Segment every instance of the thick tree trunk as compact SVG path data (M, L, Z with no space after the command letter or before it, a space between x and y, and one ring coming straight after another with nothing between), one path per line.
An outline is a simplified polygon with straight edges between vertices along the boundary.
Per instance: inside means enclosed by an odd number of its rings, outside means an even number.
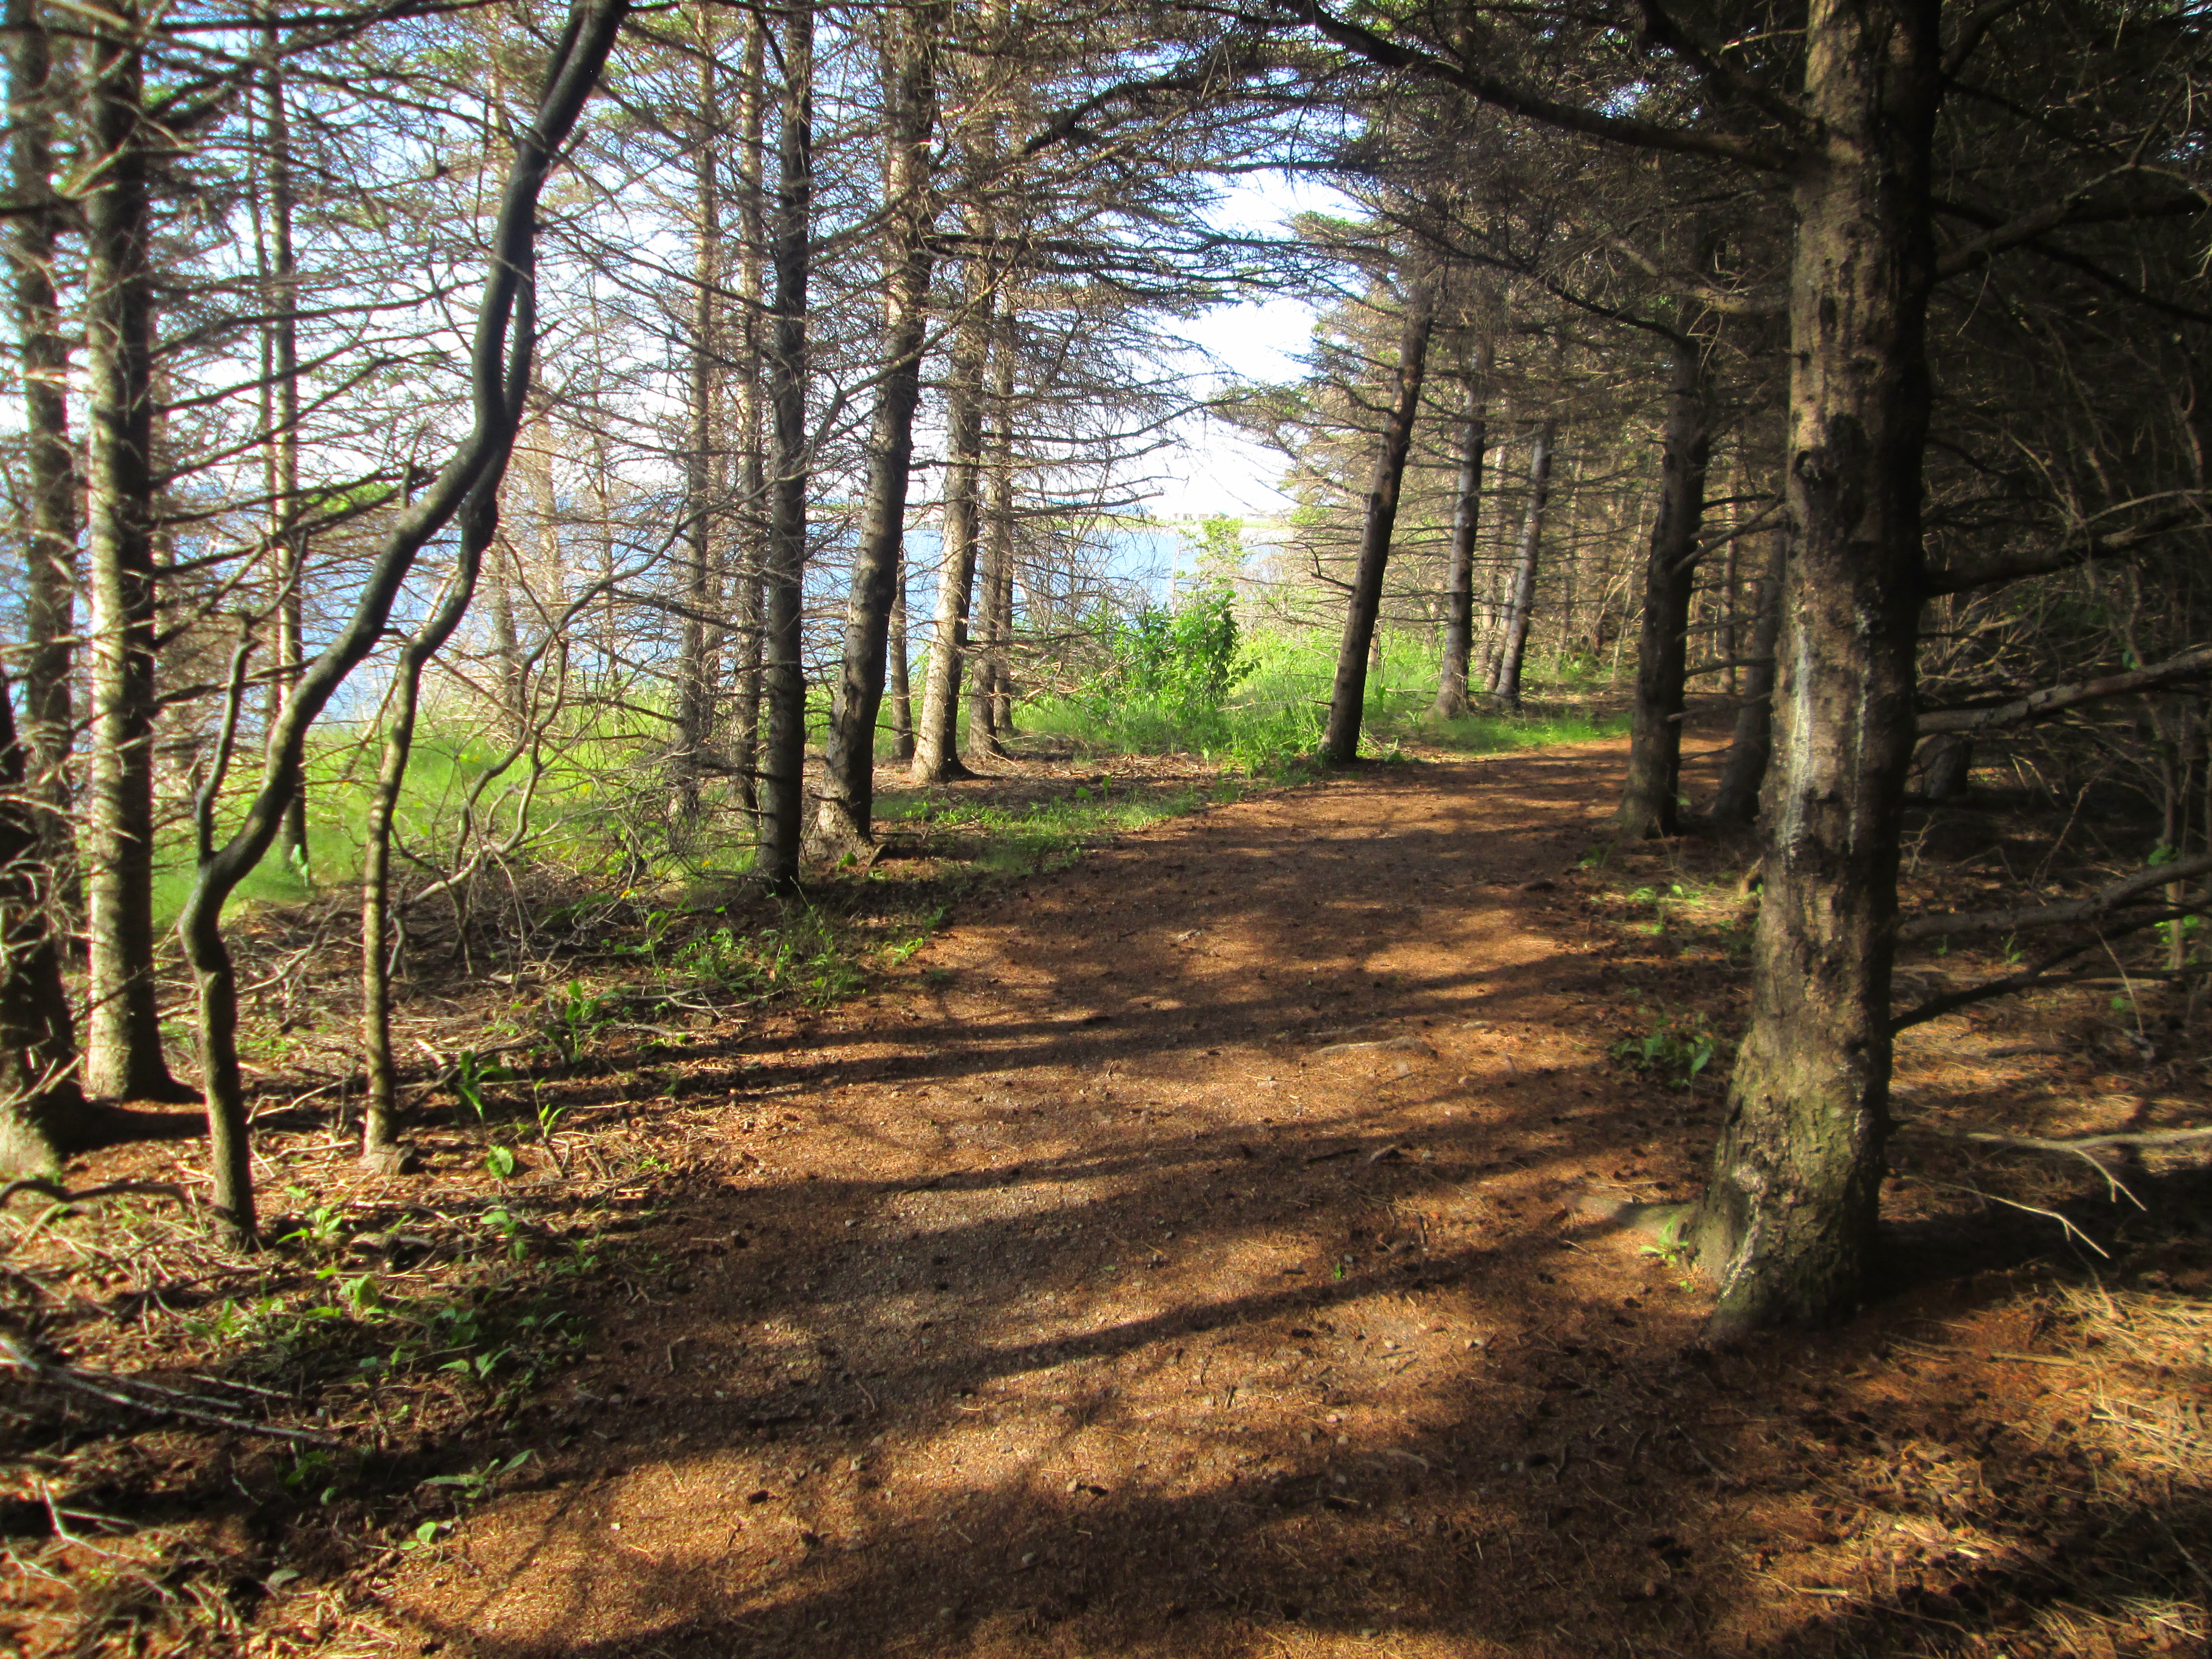
M1435 284L1424 257L1415 252L1407 263L1421 262L1407 285L1395 392L1382 436L1367 496L1361 544L1334 674L1322 755L1332 765L1348 765L1356 758L1364 711L1364 696L1383 581L1435 318Z
M817 822L817 839L827 850L846 849L871 842L876 730L884 690L886 653L900 571L932 265L929 242L938 206L931 175L936 118L934 12L895 8L885 14L882 77L890 108L885 135L884 305L878 397L869 441L869 468L849 595L841 672L825 747L825 785Z
M991 404L994 417L984 466L985 495L982 510L984 531L981 576L983 623L977 682L970 700L969 744L971 752L1004 757L999 714L1006 672L1007 625L1002 612L1003 591L1010 585L1013 544L1013 431L1014 353L1011 317L1003 319L994 368Z
M92 744L85 854L89 959L85 1080L91 1093L119 1098L189 1099L192 1096L171 1077L163 1054L153 971L153 729L155 709L152 437L152 314L149 252L148 149L157 135L145 121L139 18L128 3L111 14L112 31L94 37L86 100L99 183L86 200L86 334L88 374L88 544L92 601Z
M1759 798L1771 755L1772 695L1775 680L1774 656L1780 629L1787 537L1784 532L1773 536L1768 568L1754 583L1754 611L1748 655L1753 659L1743 674L1731 744L1717 795L1708 815L1708 823L1716 829L1747 829L1758 817Z
M1480 502L1487 438L1487 392L1494 366L1495 339L1487 328L1477 338L1474 359L1465 374L1466 408L1462 427L1455 512L1443 600L1443 628L1438 691L1431 713L1438 718L1456 719L1468 713L1468 678L1472 651L1474 559L1480 520Z
M714 691L708 664L717 483L719 319L720 231L719 171L720 120L710 13L702 9L697 70L698 131L694 154L693 309L688 394L690 431L687 446L684 578L684 611L680 636L674 750L669 766L678 817L689 825L700 813L702 767L709 744Z
M1500 648L1490 689L1492 696L1510 708L1518 708L1521 700L1521 682L1532 617L1540 555L1550 493L1551 473L1558 424L1556 418L1547 418L1538 429L1532 449L1529 471L1530 490L1520 546L1512 576Z
M66 815L70 799L69 766L73 741L72 645L78 565L78 475L69 432L67 396L70 351L56 289L52 264L64 216L52 187L52 141L56 108L49 42L39 0L9 0L6 14L14 195L19 208L9 250L19 344L20 391L24 426L23 640L20 681L25 792L44 807L33 822L41 855L65 884L73 866Z
M55 1172L64 1155L82 1142L86 1106L74 1072L75 1052L58 939L52 927L57 908L53 870L45 854L45 810L26 745L19 742L8 684L0 678L0 1178Z
M1790 454L1786 473L1794 538L1785 579L1778 693L1783 745L1763 836L1763 879L1751 1023L1730 1082L1729 1110L1694 1232L1702 1263L1719 1285L1717 1328L1836 1320L1859 1304L1874 1245L1890 1073L1889 1002L1899 817L1915 738L1915 641L1923 573L1922 465L1930 398L1924 327L1934 264L1929 198L1932 132L1942 87L1937 6L1929 0L1816 0L1808 20L1806 103L1819 131L1796 170L1796 236L1790 299Z
M811 4L803 0L783 12L778 186L773 258L775 289L770 308L769 390L774 429L769 540L764 585L763 678L767 732L763 758L758 870L771 885L787 888L798 880L803 831L806 686L801 655L802 579L806 553L810 441L807 428L807 291L810 274L812 191L813 18Z
M981 384L991 334L994 297L993 275L979 258L969 264L962 319L956 335L948 392L948 462L940 521L941 548L933 635L910 778L920 785L971 775L957 757L956 748L960 685L967 646L967 623L975 579L978 511L977 491L982 434Z
M1711 434L1699 340L1680 334L1670 339L1670 386L1664 434L1659 501L1648 547L1631 743L1625 792L1613 821L1619 832L1628 840L1670 836L1679 833L1678 799L1681 730L1691 603L1697 569Z

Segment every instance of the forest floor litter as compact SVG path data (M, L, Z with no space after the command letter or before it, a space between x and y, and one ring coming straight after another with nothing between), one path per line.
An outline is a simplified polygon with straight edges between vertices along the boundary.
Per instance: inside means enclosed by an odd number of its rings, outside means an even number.
M1750 907L1741 848L1702 841L1615 847L1606 816L1626 745L1611 741L1477 759L1421 758L1243 795L1044 856L1032 873L951 889L931 872L945 848L907 828L842 883L935 930L893 937L864 979L786 974L796 994L731 998L623 990L639 958L579 951L550 977L435 983L451 1002L419 1048L438 1110L417 1136L417 1166L396 1176L363 1170L313 1097L267 1107L258 1127L264 1180L295 1195L286 1236L257 1257L222 1257L152 1192L6 1219L0 1650L690 1658L690 1655L1395 1656L2203 1652L2212 1599L2212 1243L2198 1148L2126 1149L2101 1161L1975 1145L1942 1132L1967 1127L2060 1137L2210 1121L2205 1067L2152 990L2051 992L1915 1026L1900 1042L1887 1294L1855 1323L1726 1350L1702 1343L1708 1293L1651 1218L1695 1194L1719 1121L1731 1037L1741 1029ZM1196 763L1007 764L941 795L1212 788ZM142 1143L72 1166L69 1186L191 1182L196 1142ZM1966 903L1945 836L2003 840L2005 824L1935 825L1915 851L1907 890ZM533 1074L497 1018L521 1002L545 1017L559 1062ZM1932 983L2002 969L1995 954L1917 957L1904 972ZM349 1034L286 1015L342 1055Z

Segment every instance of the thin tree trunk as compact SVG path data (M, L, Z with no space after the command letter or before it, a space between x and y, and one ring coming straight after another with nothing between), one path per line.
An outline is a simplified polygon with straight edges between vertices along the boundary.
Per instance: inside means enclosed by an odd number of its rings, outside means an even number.
M1382 589L1419 399L1428 345L1435 319L1435 282L1424 253L1411 252L1394 398L1384 426L1368 492L1361 544L1334 677L1322 755L1332 765L1348 765L1356 758L1364 717L1370 653L1375 643Z
M908 570L902 537L890 627L890 695L893 734L893 759L902 763L911 763L915 750L915 728L910 684L910 645L908 617Z
M1532 449L1529 471L1530 491L1518 553L1514 568L1503 638L1491 690L1492 695L1508 708L1519 708L1521 699L1521 680L1532 616L1539 561L1550 489L1551 471L1558 424L1556 418L1547 418L1538 429Z
M26 509L23 530L23 648L21 675L24 790L44 807L33 822L40 854L65 887L73 880L67 814L70 801L69 767L73 739L72 684L76 586L78 578L78 476L69 431L67 395L70 351L56 289L52 266L63 219L52 183L55 94L51 84L51 51L40 0L9 0L6 15L14 196L19 208L9 250L19 344L20 389L25 430Z
M214 844L214 808L234 725L226 721L226 744L204 784L195 813L199 858L178 931L198 988L201 1058L209 1113L213 1208L224 1231L235 1243L250 1246L257 1233L250 1144L236 1036L238 991L235 969L222 931L222 910L236 887L265 855L299 779L307 736L331 698L384 635L393 604L422 548L459 512L465 539L491 545L500 483L522 417L534 339L535 234L538 203L545 179L597 82L628 6L627 0L575 0L558 40L532 122L520 134L500 207L471 353L475 422L437 479L387 534L347 623L307 667L265 742L262 779L235 833L218 848ZM233 715L243 659L234 665Z
M1668 837L1679 834L1680 757L1690 608L1698 562L1711 432L1699 340L1680 333L1669 339L1670 375L1658 505L1648 548L1631 744L1623 799L1614 817L1615 828L1627 840Z
M991 335L994 295L992 274L980 258L969 264L961 324L956 334L947 400L948 462L940 519L940 553L933 629L910 779L919 785L971 775L957 755L957 712L976 554L977 487L981 442L981 384Z
M1753 617L1748 655L1753 659L1741 680L1732 741L1708 820L1716 828L1747 829L1755 820L1771 752L1773 660L1780 629L1787 534L1773 534L1768 567L1753 582Z
M422 669L458 629L473 596L485 547L496 526L495 513L465 513L455 570L439 609L403 649L395 667L389 720L365 830L362 892L362 1041L367 1084L362 1161L383 1173L397 1174L400 1167L397 1066L391 1040L390 864L392 830L411 755Z
M788 887L798 879L803 828L806 687L801 655L801 586L806 554L808 467L806 330L812 195L813 17L811 0L798 0L783 13L782 69L769 375L775 440L764 603L763 671L767 733L763 763L758 869L772 886Z
M761 11L748 9L741 14L744 70L738 89L738 266L735 285L739 323L739 356L736 383L738 480L736 631L738 635L735 709L732 715L732 761L742 805L751 814L760 807L757 775L763 662L766 480L763 428L762 252L764 245L763 175L765 21Z
M1480 526L1480 503L1487 436L1487 390L1494 368L1495 337L1486 327L1478 336L1474 362L1464 371L1466 410L1462 420L1455 512L1443 600L1443 631L1438 691L1431 713L1443 720L1460 718L1468 712L1468 675L1472 652L1474 560Z
M1002 313L992 377L990 407L993 416L984 464L983 544L981 579L983 625L978 680L970 701L969 746L972 752L1004 757L999 717L1007 639L1001 616L1002 590L1010 586L1013 536L1013 495L1012 425L1015 362L1011 316Z
M1934 267L1929 183L1935 121L1942 87L1938 9L1915 0L1816 5L1808 16L1805 100L1815 134L1795 169L1796 239L1790 300L1790 452L1785 472L1794 537L1784 584L1777 722L1784 741L1763 836L1763 886L1749 1025L1731 1081L1729 1113L1694 1232L1701 1262L1718 1284L1717 1329L1841 1319L1859 1305L1873 1255L1890 1079L1890 985L1900 817L1914 743L1917 627L1924 575L1921 472L1931 396L1924 328Z
M931 175L937 104L933 76L936 11L896 7L885 13L882 79L890 109L885 125L884 270L885 287L878 398L869 441L870 461L848 607L841 672L825 747L825 785L817 822L817 837L829 850L846 849L871 842L876 730L884 689L886 653L899 574L927 324L932 260L928 244L938 210Z
M93 38L88 92L90 141L100 181L86 200L86 332L88 374L88 542L93 606L91 686L93 732L86 857L89 957L86 1078L91 1093L122 1098L191 1098L171 1076L163 1054L153 971L153 729L155 708L152 438L152 309L149 256L148 147L155 137L145 118L139 18L128 3L109 14L109 28Z
M717 172L720 123L710 12L699 12L698 109L700 129L693 156L695 176L694 300L689 386L690 429L686 463L684 602L677 678L676 744L670 767L679 818L688 825L699 815L703 760L708 745L713 691L707 663L717 433L718 259L721 239Z
M295 194L289 155L289 112L278 55L279 34L274 23L264 26L264 39L271 268L268 302L273 414L267 458L273 575L276 675L270 687L272 713L298 679L303 658L302 576L306 550L301 528L299 380L297 313L299 287L294 234ZM278 833L277 851L283 862L304 875L310 869L305 787L295 794Z

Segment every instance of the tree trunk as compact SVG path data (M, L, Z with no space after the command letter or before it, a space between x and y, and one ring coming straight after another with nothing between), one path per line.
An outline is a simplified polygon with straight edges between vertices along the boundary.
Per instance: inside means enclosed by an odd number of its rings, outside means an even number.
M749 814L758 811L757 771L763 659L766 482L763 437L762 252L766 234L763 215L765 26L762 12L748 9L741 13L744 70L738 87L738 269L735 284L740 351L735 385L738 478L736 632L737 635L736 703L732 716L732 763L742 805Z
M397 1067L391 1044L390 861L392 830L411 754L422 670L461 623L474 592L485 548L496 527L496 514L487 510L465 513L455 569L440 608L402 650L394 672L391 712L366 827L362 884L362 1030L366 1082L362 1162L385 1173L399 1172ZM495 494L478 492L487 503L495 501Z
M889 110L885 125L884 266L885 293L878 401L869 441L869 466L848 601L840 678L825 747L825 786L817 821L817 838L827 850L846 849L871 842L876 729L883 698L891 615L899 579L932 267L929 243L938 205L930 173L936 113L933 12L895 7L884 15L882 78Z
M1613 819L1620 836L1632 840L1674 836L1679 831L1680 755L1691 603L1698 562L1711 435L1699 340L1685 333L1670 337L1670 383L1664 434L1659 501L1648 548L1631 744L1624 797Z
M155 135L145 119L139 17L128 3L112 12L112 31L94 36L86 100L99 183L86 199L86 334L88 376L88 540L92 602L92 743L86 856L89 959L86 1078L90 1093L121 1098L191 1099L171 1076L163 1054L153 971L153 728L155 712L151 336L148 146Z
M1931 397L1924 329L1934 263L1929 189L1934 124L1942 87L1937 8L1921 0L1818 0L1808 19L1806 102L1817 129L1793 176L1797 226L1790 296L1790 453L1786 475L1794 538L1784 585L1777 711L1784 743L1765 824L1751 1024L1731 1079L1729 1113L1694 1231L1701 1261L1719 1285L1717 1328L1838 1320L1859 1305L1874 1246L1890 1073L1889 1000L1899 819L1915 737L1915 645L1924 562L1921 514L1922 463Z
M770 516L764 586L763 676L767 732L761 769L762 805L757 868L771 885L788 888L798 880L803 829L806 687L801 655L802 580L806 552L809 448L807 425L807 290L810 273L812 187L813 16L810 0L799 0L783 13L782 77L779 131L780 169L773 256L775 290L770 309L769 392L774 427Z
M1923 797L1929 804L1943 804L1963 799L1968 792L1975 744L1972 737L1955 732L1936 736L1930 743L1923 785Z
M18 740L9 686L0 678L0 1178L56 1172L63 1156L82 1142L86 1106L74 1073L75 1053L58 940L52 927L57 899L52 867L45 855L45 814L27 747Z
M1530 490L1519 551L1513 574L1502 642L1491 688L1492 696L1508 708L1518 709L1521 701L1521 681L1532 615L1539 558L1550 491L1551 471L1558 424L1556 418L1548 418L1540 426L1532 448L1529 471Z
M1465 374L1466 412L1462 420L1455 512L1443 602L1443 631L1438 691L1431 713L1439 719L1457 719L1468 713L1468 674L1473 646L1474 574L1487 436L1487 390L1494 368L1495 337L1486 327L1477 338L1474 360Z
M971 751L1004 757L999 715L1006 670L1007 631L1002 614L1002 591L1010 585L1013 534L1013 432L1014 357L1012 316L1003 314L993 374L991 404L994 416L984 466L986 493L982 512L984 534L981 581L983 623L978 680L970 701L969 744Z
M269 149L270 278L267 297L272 416L266 455L274 603L276 673L269 689L272 715L297 680L303 659L302 578L306 551L301 523L299 469L300 419L297 324L299 284L294 238L295 194L289 148L289 112L278 54L280 43L276 26L269 23L264 32L266 139ZM305 787L294 796L279 831L277 850L282 861L304 876L309 869Z
M1383 581L1408 453L1417 417L1428 344L1435 319L1435 283L1422 253L1410 254L1395 394L1385 423L1368 494L1360 549L1334 675L1322 755L1332 765L1347 765L1356 758L1364 711L1364 696Z
M908 617L908 572L902 538L890 629L889 690L894 743L892 757L900 763L911 763L915 750L914 715L910 684L910 645Z
M993 275L980 257L969 264L961 323L955 339L948 392L948 462L940 521L941 548L933 629L910 780L920 785L971 775L956 753L960 684L966 645L966 626L975 576L977 520L977 487L981 439L981 383L992 329L994 295Z
M1767 569L1754 583L1754 611L1748 655L1753 659L1744 672L1732 738L1718 790L1707 819L1717 829L1745 829L1754 823L1771 752L1773 660L1780 629L1787 532L1778 532L1771 538L1772 548Z
M698 131L694 153L693 311L688 393L690 429L687 448L683 617L677 674L675 749L670 766L678 819L688 826L700 811L702 765L708 744L714 696L708 660L717 471L714 457L719 439L717 398L719 257L721 240L718 167L720 121L709 11L698 13L700 40L697 67Z
M6 25L10 104L14 196L19 206L9 250L18 337L25 473L21 672L23 789L44 807L33 820L40 854L65 885L72 866L68 830L69 765L73 742L72 648L78 563L78 476L69 432L67 396L70 349L56 290L53 264L63 216L52 184L55 95L50 82L51 51L39 0L9 0Z

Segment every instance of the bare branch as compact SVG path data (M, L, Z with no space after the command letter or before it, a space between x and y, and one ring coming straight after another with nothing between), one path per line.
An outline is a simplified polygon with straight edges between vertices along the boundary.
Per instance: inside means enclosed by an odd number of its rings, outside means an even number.
M2087 702L2212 678L2212 647L2207 645L2146 667L2065 685L2043 688L2026 696L1986 708L1925 710L1918 716L1917 729L1923 735L1941 733L1969 734L2046 719Z

